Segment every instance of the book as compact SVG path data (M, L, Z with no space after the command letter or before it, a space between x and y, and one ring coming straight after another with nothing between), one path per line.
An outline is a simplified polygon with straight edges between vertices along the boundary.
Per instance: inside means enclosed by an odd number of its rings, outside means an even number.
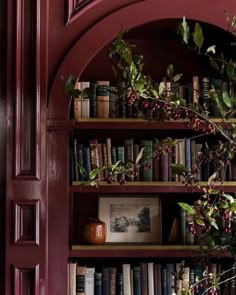
M97 86L96 89L97 108L97 117L100 118L109 118L109 86L110 82L108 81L96 81Z
M75 175L75 179L74 179L75 181L79 181L79 172L78 157L78 143L77 138L74 138L73 142L74 148L74 163Z
M167 270L165 265L162 265L161 272L161 294L164 295L170 295L167 292Z
M95 270L94 279L94 295L102 295L102 272L96 271Z
M110 285L109 283L110 291L110 295L116 295L116 280L117 268L115 267L110 267Z
M175 217L173 220L170 232L168 239L168 244L176 244L176 245L180 243L180 223L179 218Z
M84 266L77 265L76 268L76 295L85 295L85 279L86 271L86 267Z
M103 266L102 269L102 295L110 295L110 267L106 266Z
M162 286L161 269L161 264L159 263L154 263L154 294L157 295L162 295Z
M185 141L185 164L187 169L187 173L191 173L192 169L191 154L192 154L191 147L191 141L188 137Z
M77 121L82 118L82 111L81 100L81 96L78 96L73 98L74 100L74 119ZM78 90L82 90L80 88L80 82L76 81L74 88Z
M83 167L84 167L83 152L83 144L79 143L77 145L78 150L77 153L79 168L79 181L84 181L85 179L85 175L82 173L81 172L80 166Z
M98 140L96 139L91 139L87 142L89 142L90 158L91 162L91 170L97 169L99 167L99 163L98 146ZM99 176L95 177L98 178L98 177Z
M96 90L97 84L92 82L90 84L90 117L92 118L96 118L97 116L97 101Z
M151 140L140 140L140 149L144 148L143 152L143 156L140 161L141 166L140 169L140 180L143 181L152 181L153 179L153 141Z
M154 295L154 262L149 262L147 263L148 279L148 295Z
M131 295L131 278L130 280L131 265L128 263L123 263L122 266L123 279L123 283L124 295Z
M174 263L167 263L166 266L166 282L167 294L173 294L175 292L174 287L174 278L173 274L175 271L175 267Z
M110 84L109 89L109 117L111 118L115 118L118 116L117 112L118 114L117 105L117 87L115 86L111 86Z
M161 152L160 159L160 165L161 175L161 179L162 181L166 181L166 183L169 179L169 172L168 174L169 170L168 171L169 163L168 154L167 152L163 152L162 154Z
M90 82L86 81L82 81L80 82L81 96L81 117L84 118L90 118Z
M68 265L69 278L68 283L69 291L69 295L76 295L76 266L77 266L76 262L69 262Z
M137 265L133 266L133 275L134 291L134 295L141 295L141 269L140 265Z
M89 147L85 146L83 148L83 160L85 171L86 171L85 180L89 180L89 174L91 171L91 164L90 151Z
M134 157L134 161L136 164L136 160L138 156L140 151L139 146L139 144L134 143L133 148ZM138 162L136 166L135 167L135 171L134 169L135 174L134 181L139 181L140 179L140 171L139 164ZM236 173L235 174L235 179L236 177ZM236 171L236 169L234 170ZM235 166L236 168L236 165Z
M124 149L125 163L131 163L131 165L133 165L134 159L134 154L133 147L134 143L133 138L128 138L130 139L124 139ZM132 181L134 181L134 178L133 169L131 169L130 174L131 175L127 176L127 180ZM134 167L132 166L131 166L132 168Z
M203 110L204 110L208 112L210 112L210 104L209 87L209 77L205 77L207 76L203 77L202 76L201 85L202 101L201 106L202 104Z
M142 262L140 263L141 271L141 294L144 295L148 295L148 277L147 262Z
M119 295L124 295L124 291L123 280L123 273L119 271L117 271L116 278L116 294Z
M85 295L94 295L95 285L95 276L94 278L95 272L95 267L91 267L87 266L86 268L85 275Z

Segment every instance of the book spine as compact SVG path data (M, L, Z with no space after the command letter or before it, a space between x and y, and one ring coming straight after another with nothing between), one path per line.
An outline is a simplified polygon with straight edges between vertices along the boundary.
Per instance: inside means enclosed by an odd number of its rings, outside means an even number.
M94 277L94 295L102 295L102 272L95 272Z
M77 147L78 149L77 153L78 157L78 162L79 166L81 166L84 167L83 154L83 144L79 143L78 143ZM81 171L80 167L79 168L79 181L84 181L85 178L83 173L81 173Z
M122 264L123 280L124 291L124 295L131 295L131 282L130 277L131 265L129 264Z
M106 266L105 265L102 269L102 295L111 295L109 294L110 292L110 268Z
M148 279L147 264L146 262L142 262L140 263L141 269L141 294L144 295L148 295Z
M153 156L152 158L153 152L153 141L151 140L141 140L140 143L140 149L144 147L143 156L141 160L140 177L141 182L142 181L152 181L153 179Z
M148 273L148 295L154 295L154 264L153 262L149 262L147 263Z
M69 291L69 295L76 295L76 268L77 264L73 262L69 262L68 264L69 270L69 278L68 283Z
M192 98L193 105L196 109L197 110L198 110L199 98L200 89L199 82L199 76L193 76L192 79L193 83L192 81L193 89L193 100Z
M96 89L97 107L97 117L100 118L109 118L109 81L98 81L96 82L97 86Z
M86 267L85 280L85 295L94 295L94 293L95 287L94 289L95 284L95 280L94 276L95 272L95 267Z
M124 295L124 291L123 278L123 273L121 272L117 272L116 279L116 295Z
M97 116L97 103L96 90L97 84L95 83L90 83L90 117L92 118L96 118Z
M82 111L81 100L81 96L77 96L79 97L74 97L74 119L77 121L82 118ZM80 82L77 81L74 88L78 90L81 90Z
M83 150L83 158L84 166L86 173L85 180L89 180L89 175L91 171L91 165L90 152L89 147L84 147Z
M110 270L110 295L116 295L116 275L117 271L116 267L111 267Z
M139 144L134 144L133 147L134 157L134 161L135 163L138 156L140 150L139 149ZM136 167L135 165L135 171L134 169L135 175L134 180L137 181L141 180L140 179L140 175L139 162Z
M116 107L117 103L117 90L116 86L109 86L109 102L110 100L109 107L109 117L112 118L116 118L118 116L117 113L117 108L116 110L117 106Z
M134 266L133 269L133 273L134 289L134 295L141 295L141 270L140 266Z
M77 138L74 138L74 159L75 175L75 181L79 181L79 173L78 158L78 145Z
M161 167L161 180L164 181L168 181L169 177L168 172L168 153L165 152L160 155Z
M166 280L167 294L172 294L176 291L173 289L174 283L174 278L173 273L175 272L175 268L173 263L167 263L166 266Z
M76 271L76 295L85 295L85 278L86 270L85 266L78 266L77 264Z
M159 263L155 263L154 266L154 294L157 295L162 295L162 287L161 270L161 264Z
M125 163L127 164L129 161L132 165L133 164L134 158L134 154L133 147L134 143L132 138L128 139L125 139L124 142L124 149ZM134 181L134 177L133 170L132 168L129 174L129 176L127 176L127 180L132 181Z
M192 164L191 161L191 141L189 138L185 140L185 161L186 165L185 163L187 169L187 173L191 173Z

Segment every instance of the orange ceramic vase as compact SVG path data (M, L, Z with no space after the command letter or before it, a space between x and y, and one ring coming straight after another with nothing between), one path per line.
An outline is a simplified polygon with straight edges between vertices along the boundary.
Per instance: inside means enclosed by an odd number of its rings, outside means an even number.
M100 245L105 243L106 239L107 230L106 225L104 222L98 219L90 218L88 222L84 225L83 232L84 242L89 244Z

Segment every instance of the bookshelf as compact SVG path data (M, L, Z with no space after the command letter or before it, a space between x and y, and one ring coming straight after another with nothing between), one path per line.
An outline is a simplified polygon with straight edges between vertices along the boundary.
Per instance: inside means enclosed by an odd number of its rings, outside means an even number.
M114 259L130 258L135 259L160 259L164 257L169 260L173 259L188 258L197 254L198 247L194 245L167 245L166 240L171 227L167 214L163 217L166 222L165 244L159 245L130 245L126 244L112 245L108 244L97 246L83 244L80 232L84 222L90 217L97 217L98 211L98 195L129 195L145 194L151 196L161 196L165 210L171 203L169 214L175 214L175 203L180 200L186 201L190 195L191 202L199 196L201 189L196 188L191 192L179 182L171 182L155 181L149 182L143 181L127 182L126 184L99 182L97 188L87 185L80 187L78 181L71 182L69 178L69 152L68 147L71 136L76 134L77 138L84 142L90 139L96 138L102 141L109 137L115 138L119 141L131 136L137 140L144 137L152 138L158 135L162 138L169 136L182 136L191 134L191 126L187 126L184 120L165 122L157 122L132 118L83 118L78 121L73 120L70 115L73 101L68 102L63 96L60 108L51 107L52 101L49 102L49 118L47 124L50 142L63 148L56 151L49 147L49 165L48 169L50 177L49 191L54 197L49 203L49 210L53 212L53 206L57 207L57 214L63 216L63 220L55 222L55 217L52 212L49 217L49 231L54 233L52 239L61 243L59 249L54 249L52 243L49 249L49 259L53 260L54 278L63 277L56 269L55 265L59 267L59 261L57 264L55 257L61 255L65 258L63 268L65 274L66 263L71 259L81 260L82 263L98 259L110 261ZM128 39L135 42L148 57L147 66L147 72L151 69L151 73L160 79L167 64L161 62L161 69L152 69L152 61L155 55L154 51L158 48L157 39L163 37L161 29L168 31L167 40L163 46L169 49L173 46L179 54L183 49L182 55L186 55L186 63L192 64L187 69L185 64L179 65L179 71L183 70L188 78L194 74L203 75L211 73L211 69L206 67L202 60L194 60L194 56L185 52L182 45L178 46L179 39L172 40L173 31L178 21L164 21L163 23L158 21L136 28L129 33ZM67 57L59 71L70 71L67 65L71 65L71 72L75 70L81 81L93 81L110 79L108 80L114 83L114 78L109 65L106 61L105 55L108 45L104 44L102 49L84 64L78 60L78 68L71 64L71 56L76 52L74 47ZM233 193L236 183L231 181L224 184L224 191ZM94 65L103 67L103 73L94 70ZM54 98L57 91L53 84L51 95ZM209 36L216 29L209 26ZM205 186L207 182L200 182L201 187ZM170 49L166 58L167 59L171 56ZM219 124L219 119L215 118L214 122ZM62 225L62 233L57 227ZM56 203L58 194L60 204ZM58 86L57 76L54 82ZM220 28L219 35L224 34ZM148 31L148 37L144 34ZM83 37L81 43L83 48ZM158 34L153 33L157 30Z

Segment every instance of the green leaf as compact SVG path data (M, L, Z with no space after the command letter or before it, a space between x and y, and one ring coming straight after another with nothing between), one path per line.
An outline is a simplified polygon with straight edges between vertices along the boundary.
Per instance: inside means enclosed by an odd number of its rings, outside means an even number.
M215 229L219 230L218 226L214 219L210 219L210 223Z
M183 41L187 44L188 44L189 36L189 26L187 22L186 21L185 15L182 20L182 22L179 27L179 30L182 35Z
M236 212L236 202L230 204L230 209L232 212Z
M140 160L143 156L143 153L145 148L144 147L142 148L141 149L138 155L137 156L136 161L135 159L135 163L137 166Z
M225 194L222 194L222 198L223 197L230 201L230 203L234 203L235 201L235 200L231 195L227 194L223 193Z
M89 178L90 180L94 180L98 174L99 170L97 169L95 169L91 171L89 175L90 177Z
M193 40L196 46L197 46L200 50L202 46L204 41L204 37L203 35L202 28L199 23L196 23L195 26L193 34Z
M180 202L179 201L178 205L191 215L194 215L195 212L193 207L190 205L186 203Z
M212 67L214 69L219 72L220 70L219 66L215 59L211 57L209 58L210 64Z
M224 91L222 95L223 101L227 107L231 108L232 106L232 99L227 92Z
M176 82L180 80L180 78L184 75L181 73L176 74L173 78L173 82Z
M195 220L198 225L203 226L205 225L205 222L200 218L196 218L196 220Z

